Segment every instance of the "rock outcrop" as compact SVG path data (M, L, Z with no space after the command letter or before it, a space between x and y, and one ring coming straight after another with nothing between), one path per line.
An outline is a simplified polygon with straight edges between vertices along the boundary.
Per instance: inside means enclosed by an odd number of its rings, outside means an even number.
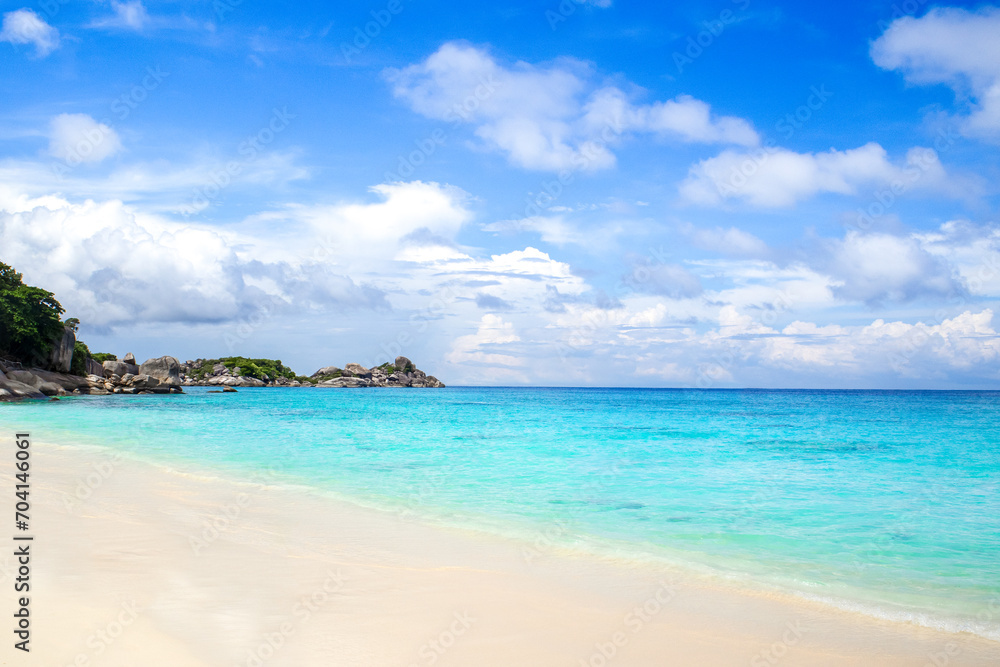
M61 373L67 373L70 371L76 338L74 331L69 327L65 327L62 336L53 342L53 346L50 355L49 366L53 371Z
M144 362L139 368L139 376L145 375L157 380L164 386L175 386L179 387L182 383L180 377L180 364L176 358L168 356L164 356L159 358L150 359Z
M147 361L142 367L122 362L110 361L100 365L91 359L87 364L88 374L84 377L49 371L37 368L24 369L18 364L0 365L0 399L39 398L71 395L140 394L157 394L182 393L178 361L170 356Z
M317 387L332 388L391 387L406 388L440 388L446 386L436 378L416 368L410 359L400 356L395 359L394 363L387 363L368 369L358 364L347 364L342 370L334 366L322 368L310 377L318 383Z
M347 377L352 377L356 378L369 379L372 377L372 370L366 368L356 363L347 363L343 370L343 375Z
M105 386L106 380L102 377L91 375L86 378L34 368L30 369L15 369L8 367L0 375L0 399L39 398L77 394L105 394L110 393Z
M97 375L103 377L104 373L103 365L92 358L87 358L85 365L85 370L88 375Z
M120 361L109 360L103 363L104 375L106 377L110 377L113 375L123 376L127 374L138 375L139 373L139 368L137 365Z
M6 365L0 364L0 399L21 398L44 398L46 395L36 388L33 383L25 383L15 379L14 374L18 371L8 368Z

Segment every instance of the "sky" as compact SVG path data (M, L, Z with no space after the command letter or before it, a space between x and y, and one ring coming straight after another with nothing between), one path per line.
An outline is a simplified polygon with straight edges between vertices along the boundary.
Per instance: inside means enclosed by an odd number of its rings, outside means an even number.
M0 259L24 273L25 281L55 292L92 351L187 359L238 356L278 358L301 374L353 361L372 366L403 354L448 384L648 387L1000 388L1000 197L1000 6L980 3L938 4L924 0L824 3L733 1L656 3L574 0L459 5L426 0L320 3L41 0L0 4Z

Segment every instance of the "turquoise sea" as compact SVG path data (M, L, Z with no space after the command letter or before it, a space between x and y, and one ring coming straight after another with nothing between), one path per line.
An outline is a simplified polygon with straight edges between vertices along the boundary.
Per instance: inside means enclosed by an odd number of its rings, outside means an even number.
M525 538L528 560L559 549L582 549L615 558L676 562L733 581L792 593L881 616L1000 639L1000 392L685 390L524 388L453 388L434 390L245 389L225 395L194 388L179 396L81 397L59 401L0 404L0 429L9 432L29 430L36 441L105 445L144 459L275 483L304 485L381 508Z

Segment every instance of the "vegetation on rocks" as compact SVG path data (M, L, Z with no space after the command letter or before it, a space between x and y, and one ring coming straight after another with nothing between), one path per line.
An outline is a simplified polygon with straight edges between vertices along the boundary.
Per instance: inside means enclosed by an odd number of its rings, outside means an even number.
M283 377L291 380L299 378L293 370L283 365L280 360L262 359L254 359L242 357L225 357L227 358L205 360L199 367L190 371L187 375L201 381L205 376L213 373L213 368L220 363L226 367L231 372L238 367L240 376L251 377L262 380Z
M92 356L87 345L81 341L75 341L74 348L70 370L71 375L83 376L87 375L86 364L86 360Z
M9 265L0 262L0 353L33 365L41 365L51 352L54 342L65 331L61 316L65 311L51 292L23 283L22 275Z

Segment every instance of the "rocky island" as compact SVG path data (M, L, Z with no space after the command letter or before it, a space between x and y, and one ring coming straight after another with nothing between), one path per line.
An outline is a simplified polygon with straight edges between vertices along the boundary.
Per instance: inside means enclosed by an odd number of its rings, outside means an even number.
M191 360L181 363L171 355L153 358L139 364L131 352L120 359L111 353L94 353L76 336L80 322L75 317L62 321L64 310L51 292L23 283L22 274L0 261L0 400L7 399L56 397L72 394L181 394L185 386L219 386L231 392L234 387L306 387L339 388L387 387L406 388L438 388L446 385L417 368L404 356L371 368L350 362L343 367L327 366L307 377L296 374L279 360L232 357Z
M440 388L446 386L440 380L416 368L408 358L400 356L393 362L369 368L350 362L342 368L331 366L321 368L309 377L298 376L278 361L262 359L230 358L180 362L171 356L150 359L139 365L130 352L121 360L114 358L99 363L92 356L86 360L86 375L75 375L70 372L71 361L60 362L62 346L55 346L49 368L25 367L20 362L0 361L0 399L57 397L66 395L147 394L183 393L183 387L204 386L227 388L243 387L390 388ZM67 344L72 348L72 335Z
M218 359L186 361L179 367L182 386L214 386L247 387L284 386L298 387L345 388L381 387L439 388L445 386L440 380L416 368L409 358L401 356L392 361L368 369L357 363L348 363L342 368L334 366L323 367L308 377L296 375L279 361L233 357Z
M73 375L68 364L53 363L47 368L26 368L20 362L0 361L0 399L57 397L66 395L147 394L183 393L183 387L204 386L227 388L243 387L390 388L440 388L446 386L440 380L416 368L408 358L400 356L393 362L369 368L351 362L342 368L331 366L321 368L309 377L298 376L277 361L261 359L229 358L180 362L169 356L150 359L140 364L130 352L121 360L114 358L98 363L93 357L86 360L87 375ZM53 351L53 359L60 353Z

